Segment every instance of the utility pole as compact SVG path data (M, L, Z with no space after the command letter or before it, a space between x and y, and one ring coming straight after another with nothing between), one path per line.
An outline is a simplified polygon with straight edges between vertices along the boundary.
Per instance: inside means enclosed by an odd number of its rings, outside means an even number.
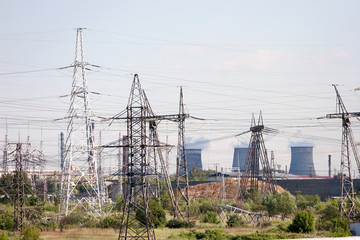
M70 104L66 119L68 119L68 123L65 147L64 166L62 172L61 188L62 212L66 215L70 214L77 206L81 206L92 211L93 214L101 215L101 207L103 203L101 197L98 175L97 164L95 153L94 144L95 139L94 134L94 125L92 119L93 115L90 109L89 98L89 94L85 69L91 65L84 60L84 54L82 33L83 29L78 27L76 39L75 58L73 64L64 68L73 68L73 77L72 88L70 96ZM85 196L78 199L75 203L72 199L76 198L74 189L81 184L86 189Z
M276 191L275 189L273 176L268 159L266 152L265 144L263 139L262 132L264 128L262 115L260 111L259 119L256 125L254 114L253 114L250 131L252 132L245 164L245 173L241 180L241 195L243 199L248 186L248 182L250 179L250 188L258 190L259 188L259 165L261 162L263 173L262 191L267 192L273 193Z
M325 118L338 118L342 119L342 135L341 158L341 168L340 172L341 176L341 196L340 209L343 214L348 218L352 219L356 216L355 207L355 201L354 203L355 194L353 185L353 181L351 167L350 155L351 147L359 172L360 170L360 159L356 143L352 132L350 118L353 117L360 117L360 112L348 112L337 89L336 85L332 85L335 89L336 94L337 98L336 103L336 114L327 114Z

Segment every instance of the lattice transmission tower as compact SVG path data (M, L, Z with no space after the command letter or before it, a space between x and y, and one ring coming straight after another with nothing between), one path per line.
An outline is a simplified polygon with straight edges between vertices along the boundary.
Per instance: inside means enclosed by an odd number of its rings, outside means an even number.
M86 66L91 65L84 61L84 54L82 32L84 28L78 28L76 38L75 58L74 63L65 68L73 68L73 77L72 88L70 96L70 106L66 117L68 124L65 144L64 164L62 172L61 187L62 211L65 215L70 214L77 206L81 206L88 210L92 210L93 213L101 214L102 198L103 195L100 190L98 175L98 170L94 145L95 136L94 135L94 128L93 115L90 109L89 96L86 73ZM82 196L76 196L77 188L79 185L83 185L79 188L85 189Z
M247 188L259 189L260 169L260 165L261 163L263 173L261 185L260 189L264 192L275 193L275 187L274 183L273 176L266 151L265 145L262 132L263 132L264 128L263 120L261 111L259 117L257 124L253 114L250 131L252 132L245 163L245 172L241 180L240 188L241 192L241 197L244 198Z
M188 170L186 154L185 135L185 121L186 117L183 99L183 94L182 87L180 87L180 98L179 107L178 130L178 141L177 154L176 185L176 205L178 206L181 197L185 202L187 218L191 217L189 209L190 207L189 194L189 187Z
M348 112L344 104L336 86L332 85L335 89L336 95L336 114L327 114L325 118L338 118L342 119L342 135L341 158L341 168L340 172L341 176L341 194L340 209L343 214L348 218L354 218L356 214L355 209L354 195L355 195L352 175L350 154L351 148L359 171L360 171L360 159L356 143L352 132L350 118L353 117L360 117L360 112Z
M222 202L226 201L226 189L224 175L224 170L225 169L221 168L221 183L219 195L219 200Z
M138 76L135 74L127 107L127 134L128 152L129 150L127 168L125 180L125 193L124 197L125 201L123 209L122 221L120 228L119 239L155 239L155 234L149 204L149 174L149 164L147 160L146 146L147 148L146 121L147 109L143 93Z

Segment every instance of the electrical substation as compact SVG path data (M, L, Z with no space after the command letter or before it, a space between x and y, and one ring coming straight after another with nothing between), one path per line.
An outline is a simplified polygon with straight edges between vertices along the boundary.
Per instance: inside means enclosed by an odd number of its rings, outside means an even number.
M186 113L183 87L179 87L179 105L174 107L174 112L157 115L152 107L140 80L142 76L134 73L126 108L112 117L97 117L92 111L87 78L89 67L98 68L99 66L89 63L85 59L83 43L83 28L77 28L76 33L75 58L72 64L57 70L71 69L73 73L68 111L63 114L63 118L54 120L66 123L67 128L62 130L59 141L59 153L57 157L61 169L47 169L47 157L40 142L40 149L33 149L29 135L26 142L12 142L6 132L1 167L1 174L12 174L14 178L13 187L15 193L9 194L7 189L0 189L0 195L11 199L14 205L14 218L16 229L20 231L24 223L24 204L26 195L35 195L45 201L53 202L58 199L58 217L84 213L89 214L97 218L109 215L113 210L115 203L113 196L118 195L123 199L119 239L156 239L149 203L151 197L160 198L162 191L166 191L170 198L172 217L181 220L190 220L190 209L192 200L202 195L191 188L198 182L189 182L189 176L193 168L203 170L205 166L202 148L187 147L186 138L186 119L202 120ZM291 163L289 172L276 165L274 151L268 152L263 135L270 136L278 134L279 130L267 126L260 111L257 121L253 113L249 129L239 134L234 134L209 141L215 141L225 138L244 138L247 133L251 134L247 147L233 147L232 169L223 167L208 176L201 184L217 183L218 194L212 194L223 204L218 206L220 213L220 218L225 221L229 213L243 215L249 222L259 223L266 220L279 218L248 212L225 204L228 198L239 202L243 201L248 189L257 189L264 193L277 193L279 186L293 193L300 188L292 183L296 181L312 181L319 186L313 158L313 146L291 146ZM348 112L335 85L337 112L323 117L329 119L342 119L341 162L339 176L339 191L335 193L326 190L321 197L340 197L341 210L347 218L352 219L356 216L354 208L355 189L350 157L352 151L358 171L360 168L360 160L354 135L351 128L350 118L360 118L360 112ZM98 142L95 136L99 123L110 125L117 124L126 126L126 133L117 132L117 137L110 142L104 143L100 137ZM171 145L160 136L158 128L164 122L170 122L177 125L177 145ZM116 171L108 175L105 171L106 156L102 153L109 149L117 152ZM329 175L320 181L337 181L331 175L331 156L329 156ZM176 152L176 159L170 160L168 154L171 149ZM170 175L169 160L175 165L175 173ZM228 178L234 180L234 185L229 185ZM53 186L52 193L48 193L48 186ZM25 184L27 176L30 180L30 184Z

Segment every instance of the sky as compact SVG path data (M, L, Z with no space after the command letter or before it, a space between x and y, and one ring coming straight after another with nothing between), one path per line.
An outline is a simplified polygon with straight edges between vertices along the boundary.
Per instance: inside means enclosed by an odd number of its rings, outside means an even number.
M155 114L176 114L178 110L180 85L183 87L184 101L187 113L203 120L187 119L185 129L186 139L189 146L201 145L204 169L214 169L216 164L227 169L232 166L233 150L234 146L247 146L251 134L233 137L237 134L249 130L253 113L257 119L261 110L265 126L277 130L276 134L264 135L265 144L269 152L274 151L275 161L283 169L290 166L291 155L290 146L299 145L314 145L314 162L317 175L327 175L328 169L327 163L328 155L332 155L334 169L340 170L341 124L340 119L317 119L336 111L336 97L332 84L336 84L349 113L359 111L360 92L354 90L360 86L360 28L359 1L310 0L194 1L187 0L177 1L38 1L0 1L0 150L4 145L6 131L11 142L26 141L28 135L34 148L39 148L42 140L48 170L59 167L59 134L66 131L67 121L59 120L67 114L72 80L72 69L58 69L74 62L76 28L86 28L83 32L85 61L101 67L91 67L87 74L88 86L90 93L90 108L97 117L111 117L125 109L134 74L138 74ZM103 143L110 142L126 132L126 125L122 122L115 122L111 126L98 118L96 126L97 141ZM177 146L177 125L171 122L161 122L159 129L161 141ZM116 161L117 150L110 150L105 153L105 164L110 169ZM360 142L359 121L352 118L352 126L355 137ZM175 146L170 153L170 171L174 173L176 150Z

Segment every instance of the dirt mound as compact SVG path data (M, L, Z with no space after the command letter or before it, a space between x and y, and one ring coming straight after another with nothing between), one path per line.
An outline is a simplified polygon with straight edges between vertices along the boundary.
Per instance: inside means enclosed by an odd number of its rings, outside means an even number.
M219 182L212 182L200 184L192 186L189 187L189 196L190 200L196 199L199 198L207 198L213 200L215 200L219 198L220 191L221 185L221 181L217 181ZM226 199L231 200L235 200L236 196L236 191L237 179L235 178L228 178L223 181L225 181L225 185ZM283 192L284 190L283 188L277 185L275 185L277 192ZM263 183L262 181L259 181L259 189Z

